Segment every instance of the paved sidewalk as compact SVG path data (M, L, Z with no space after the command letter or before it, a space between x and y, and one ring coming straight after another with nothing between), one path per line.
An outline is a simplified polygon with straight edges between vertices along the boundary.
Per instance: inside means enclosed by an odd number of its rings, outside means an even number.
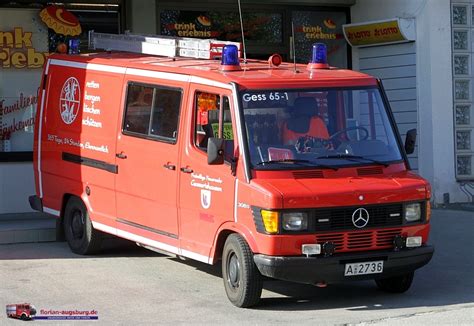
M56 241L56 218L50 215L41 213L31 212L32 213L10 214L0 214L0 244L25 243Z

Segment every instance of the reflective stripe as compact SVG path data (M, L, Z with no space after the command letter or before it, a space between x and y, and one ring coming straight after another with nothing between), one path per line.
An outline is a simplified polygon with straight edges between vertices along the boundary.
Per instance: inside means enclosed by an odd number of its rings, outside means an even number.
M39 117L38 135L37 162L38 178L39 188L39 197L43 199L42 173L41 168L41 153L42 131L42 124L44 107L45 97L45 90L47 85L43 85L40 108ZM46 66L44 75L48 76L50 60L48 60Z
M213 264L213 259L209 257L186 250L181 250L180 248L167 244L140 236L130 232L115 228L109 226L104 224L92 221L92 223L94 228L98 230L124 238L138 243L159 249L178 255L179 255L209 264Z
M232 90L232 85L201 77L191 76L188 74L181 74L173 73L142 69L119 67L100 64L87 63L52 59L50 61L52 65L62 66L76 68L90 70L108 72L122 74L162 79L185 82L189 82L222 88Z
M232 83L233 100L234 104L234 110L236 118L237 133L239 145L239 151L243 158L244 162L244 170L247 184L248 183L250 182L250 175L249 164L244 149L243 133L241 121L238 97L237 86L235 83Z
M236 177L235 181L234 192L234 220L237 224L238 218L238 183L239 181Z
M123 67L111 66L107 65L88 63L69 61L60 60L56 59L50 59L51 65L55 65L75 68L99 71L115 73L124 74L127 68Z
M53 215L58 216L59 218L60 214L60 211L52 209L47 207L43 207L43 212Z
M138 69L132 68L127 68L126 71L126 75L130 75L146 77L163 79L184 82L189 82L190 78L190 76L182 74L178 74L165 72L149 70Z

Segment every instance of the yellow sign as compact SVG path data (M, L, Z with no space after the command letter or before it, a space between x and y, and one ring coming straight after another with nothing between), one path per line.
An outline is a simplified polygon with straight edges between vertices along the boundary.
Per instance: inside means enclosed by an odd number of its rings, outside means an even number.
M405 42L414 40L414 23L410 27L410 22L401 26L400 19L392 19L392 20L373 22L353 24L343 25L343 31L346 39L349 44L354 47L361 46L366 46L384 44ZM406 32L404 27L409 29Z
M223 126L223 138L227 140L232 140L233 138L233 134L232 123L230 122L225 122ZM212 127L214 132L214 137L218 137L219 123L212 123Z
M11 31L0 31L0 66L3 68L41 68L44 64L49 53L37 52L34 48L32 42L32 32L24 32L21 27L16 27Z

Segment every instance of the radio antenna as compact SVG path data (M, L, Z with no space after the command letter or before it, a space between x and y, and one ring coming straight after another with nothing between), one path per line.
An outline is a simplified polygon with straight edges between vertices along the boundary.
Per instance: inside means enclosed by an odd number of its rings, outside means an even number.
M295 41L294 24L293 20L291 21L292 33L292 39L293 57L294 69L294 73L297 73L296 58L296 52Z
M245 65L247 62L246 53L246 49L244 32L243 21L242 17L241 4L240 0L238 0L239 13L241 29L242 39L243 52L244 60Z

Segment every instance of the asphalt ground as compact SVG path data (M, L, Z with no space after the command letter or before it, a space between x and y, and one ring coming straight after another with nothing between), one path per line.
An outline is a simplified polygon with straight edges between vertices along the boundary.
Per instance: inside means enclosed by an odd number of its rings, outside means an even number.
M269 281L265 283L261 303L253 309L240 309L232 306L226 297L220 272L220 265L213 266L161 255L122 241L110 241L107 249L97 256L85 257L72 254L65 242L0 245L0 307L13 303L27 302L35 305L38 310L96 310L99 320L77 321L53 321L35 320L30 322L42 325L85 325L120 324L124 325L177 324L213 324L265 325L276 324L354 325L474 325L474 212L443 210L433 210L431 241L437 249L431 263L416 272L414 283L409 291L404 294L389 294L379 291L372 281L366 281L333 285L323 288L280 281ZM19 325L22 321L7 318L5 313L0 312L0 325Z

